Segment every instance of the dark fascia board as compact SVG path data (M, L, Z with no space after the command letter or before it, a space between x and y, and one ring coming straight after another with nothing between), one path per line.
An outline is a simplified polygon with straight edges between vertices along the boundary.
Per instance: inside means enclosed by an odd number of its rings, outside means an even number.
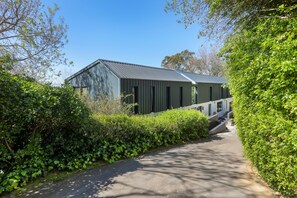
M119 78L120 78L113 70L100 59L97 59L97 60L93 62L77 72L65 79L65 81L68 81L72 79L86 71L92 68L98 64L102 63L105 66L116 76Z

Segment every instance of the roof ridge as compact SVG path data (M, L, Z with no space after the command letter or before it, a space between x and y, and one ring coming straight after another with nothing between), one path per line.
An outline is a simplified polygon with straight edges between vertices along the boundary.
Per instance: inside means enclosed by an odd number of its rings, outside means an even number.
M109 60L103 59L99 59L100 61L105 62L117 63L122 64L133 66L143 67L148 68L157 69L170 71L174 71L176 70L164 68L159 67L149 66L137 64L130 63L118 61Z

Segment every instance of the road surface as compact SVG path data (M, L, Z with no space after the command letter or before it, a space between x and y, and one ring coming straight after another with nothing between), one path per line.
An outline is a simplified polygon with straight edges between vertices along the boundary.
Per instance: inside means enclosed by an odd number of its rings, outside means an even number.
M21 196L24 197L48 197L52 198L65 197L80 197L84 198L91 197L209 197L213 198L220 197L232 197L236 198L247 197L273 197L273 193L261 182L258 179L251 169L248 162L243 156L242 147L239 141L234 127L228 126L229 131L215 135L210 138L175 147L170 149L147 154L136 159L130 159L121 161L108 165L83 172L73 176L63 181L49 184L45 184L37 189L34 189Z

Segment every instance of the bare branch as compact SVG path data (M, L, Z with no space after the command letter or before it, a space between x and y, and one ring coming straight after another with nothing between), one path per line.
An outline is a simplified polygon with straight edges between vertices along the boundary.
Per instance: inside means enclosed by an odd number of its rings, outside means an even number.
M52 66L66 62L64 55L60 50L67 41L66 37L67 27L62 19L57 23L55 16L58 9L56 5L52 8L46 10L39 0L2 0L0 3L0 57L9 53L14 61L15 71L27 71L33 69L37 71L41 69L50 71ZM18 69L20 68L28 68L26 69Z

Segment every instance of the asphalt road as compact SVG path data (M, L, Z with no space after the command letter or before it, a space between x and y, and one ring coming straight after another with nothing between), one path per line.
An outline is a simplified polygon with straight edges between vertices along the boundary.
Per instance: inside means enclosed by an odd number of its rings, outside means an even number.
M48 197L52 198L65 197L80 197L84 198L89 197L208 197L215 198L232 197L236 198L247 197L274 197L271 192L256 176L243 156L242 148L235 131L234 127L228 126L230 132L221 133L204 140L197 141L192 143L157 152L151 153L135 159L131 159L122 161L102 167L86 171L73 176L64 181L60 181L52 184L46 184L23 195L23 197Z

